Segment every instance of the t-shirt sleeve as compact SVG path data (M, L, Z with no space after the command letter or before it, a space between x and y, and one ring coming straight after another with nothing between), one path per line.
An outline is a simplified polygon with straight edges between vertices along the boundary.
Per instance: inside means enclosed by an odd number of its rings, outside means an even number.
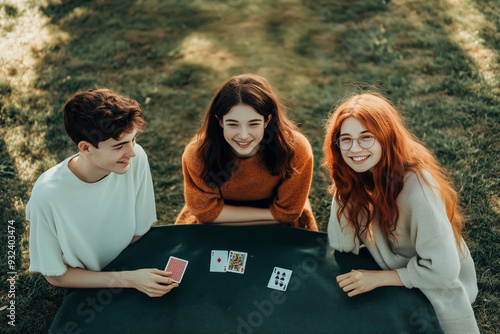
M271 213L277 221L290 224L294 226L298 225L298 221L304 209L308 197L312 179L313 167L313 158L312 149L307 139L302 135L297 132L295 140L295 155L292 161L292 166L294 170L292 174L289 178L282 181L278 186L276 195L270 206Z
M153 185L150 168L147 155L140 145L136 145L136 159L138 159L137 170L134 170L134 183L136 186L136 203L135 201L136 209L136 228L135 235L143 235L148 231L153 223L157 220Z
M360 244L360 240L356 234L355 229L348 221L344 214L343 216L342 214L340 222L337 217L337 212L339 208L338 204L334 198L331 207L331 212L327 229L327 232L330 246L334 249L341 252L351 252L355 254L359 254Z
M50 207L43 203L40 199L35 188L27 205L26 212L26 217L30 224L29 250L30 262L29 271L38 272L47 276L57 276L62 275L66 272L67 268L63 260L62 252L54 222L54 218L52 217Z
M196 217L201 223L208 223L213 221L218 217L224 206L224 202L218 188L212 188L207 186L201 176L201 165L199 162L195 143L192 142L187 145L184 153L182 157L182 163L184 178L184 194L186 205L190 213Z
M429 289L455 285L460 272L460 258L451 225L447 217L444 204L437 191L413 175L405 184L405 188L402 192L404 201L400 202L400 206L409 212L409 219L411 219L410 230L412 241L415 245L417 255L410 259L406 267L397 270L403 284L408 288L424 288Z

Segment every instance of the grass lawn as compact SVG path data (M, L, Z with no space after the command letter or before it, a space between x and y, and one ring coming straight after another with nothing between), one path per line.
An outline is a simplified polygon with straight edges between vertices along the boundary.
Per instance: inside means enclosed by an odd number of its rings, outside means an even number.
M500 117L500 3L496 0L254 0L198 0L194 1L118 0L5 0L0 3L0 212L2 219L0 260L0 333L46 333L66 291L49 285L41 275L27 273L29 224L25 221L24 212L33 184L41 173L75 152L75 147L66 136L62 122L62 105L73 92L97 86L105 86L136 99L142 104L148 126L138 139L148 154L153 176L159 225L172 224L183 205L181 158L183 148L199 127L199 120L219 84L233 74L252 72L265 76L274 84L288 103L291 115L311 142L315 155L315 172L310 198L320 228L325 232L331 200L327 192L329 177L320 166L324 121L333 106L346 95L365 87L376 86L402 109L412 130L434 151L441 163L450 170L466 213L464 235L476 264L479 292L474 309L482 333L500 333L500 176L499 149ZM16 284L16 327L7 325L8 285L6 273L13 270L18 273ZM8 221L15 237L15 259L12 270L8 268Z

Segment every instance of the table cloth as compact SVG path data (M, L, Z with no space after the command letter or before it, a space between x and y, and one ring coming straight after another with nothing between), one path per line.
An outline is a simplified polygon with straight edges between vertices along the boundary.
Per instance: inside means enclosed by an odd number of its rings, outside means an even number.
M380 269L366 250L359 255L335 252L329 248L327 234L291 227L271 226L169 225L154 227L138 241L128 247L103 270L133 270L143 268L155 268L164 269L170 256L188 260L188 265L180 286L160 298L152 298L134 289L71 289L64 298L50 329L51 333L311 333L443 333L430 303L419 290L402 287L382 287L354 297L349 297L338 286L335 277L352 269ZM247 252L248 256L244 274L209 272L211 250L230 250ZM292 270L292 277L285 292L267 288L274 266Z

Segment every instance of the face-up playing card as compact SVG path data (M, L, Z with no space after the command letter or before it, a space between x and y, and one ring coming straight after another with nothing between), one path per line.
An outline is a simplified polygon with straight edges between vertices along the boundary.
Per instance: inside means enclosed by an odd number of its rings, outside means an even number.
M170 256L169 260L165 269L166 272L172 272L172 274L170 277L174 282L179 283L180 283L183 277L185 271L188 264L188 261L178 258L171 256Z
M244 252L232 251L230 251L230 252L227 264L227 272L230 272L243 274L244 272L248 254Z
M228 251L220 250L212 250L211 253L210 268L210 272L226 272L227 265L228 261Z
M292 274L292 270L284 269L279 267L275 267L272 273L267 287L273 289L284 291L286 290Z

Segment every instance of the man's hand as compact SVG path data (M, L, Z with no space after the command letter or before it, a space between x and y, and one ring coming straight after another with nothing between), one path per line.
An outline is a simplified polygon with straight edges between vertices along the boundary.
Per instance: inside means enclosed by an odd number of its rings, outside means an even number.
M45 276L48 282L54 286L72 288L134 288L146 294L151 297L160 297L171 291L173 288L178 287L178 283L174 283L170 277L172 273L159 270L160 269L141 269L133 271L122 271L108 272L92 271L79 268L68 267L67 271L63 275L57 276Z
M129 283L130 287L132 287L144 293L150 297L160 297L171 291L174 288L179 286L178 284L173 282L173 281L169 276L173 273L159 270L160 269L141 269L134 271L124 272L125 275L127 275L126 279Z

